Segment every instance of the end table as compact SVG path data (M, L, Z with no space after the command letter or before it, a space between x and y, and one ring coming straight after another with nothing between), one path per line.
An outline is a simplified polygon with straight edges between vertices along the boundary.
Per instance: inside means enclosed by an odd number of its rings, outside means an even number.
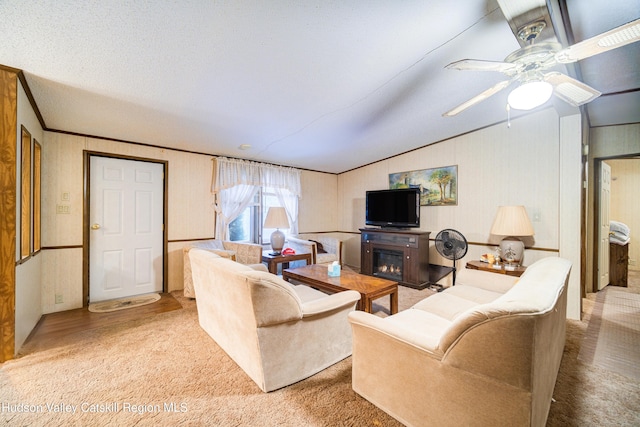
M266 262L268 266L268 270L273 274L277 274L277 264L283 264L282 268L284 269L289 268L289 262L294 261L301 260L305 260L307 265L311 264L311 253L305 253L289 255L272 255L270 252L272 251L263 251L262 256L262 262Z
M493 272L493 273L504 274L519 277L526 271L526 267L522 266L515 267L515 270L506 270L504 264L499 264L501 268L495 268L487 263L480 261L468 261L465 268Z

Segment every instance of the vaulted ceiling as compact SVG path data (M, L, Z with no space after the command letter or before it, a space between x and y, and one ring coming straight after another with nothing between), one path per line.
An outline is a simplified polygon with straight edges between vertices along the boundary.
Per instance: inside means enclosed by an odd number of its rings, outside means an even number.
M523 12L548 14L548 33L566 46L639 18L640 0L581 1L577 0L500 0L487 0L327 1L263 0L86 2L82 0L43 1L3 0L0 5L0 64L22 70L44 120L45 128L211 154L242 158L337 173L506 120L506 90L450 118L442 114L503 79L500 73L448 70L444 65L466 58L500 61L521 46L513 32ZM592 126L640 122L640 42L583 60L562 70L604 94L585 107ZM540 108L555 107L563 115L579 111L553 98ZM512 110L512 118L524 113Z

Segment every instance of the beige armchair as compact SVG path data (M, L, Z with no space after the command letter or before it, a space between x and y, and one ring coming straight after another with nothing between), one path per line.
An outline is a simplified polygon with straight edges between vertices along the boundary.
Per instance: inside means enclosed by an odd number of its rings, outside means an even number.
M184 266L183 277L183 293L185 297L191 298L195 298L195 294L193 286L191 263L188 254L191 249L195 248L204 249L212 252L221 257L228 258L241 264L250 265L261 264L262 260L262 246L257 244L215 240L216 239L211 239L189 243L183 247L183 262Z
M355 307L361 295L355 291L346 291L328 295L304 285L295 286L266 271L264 266L259 271L201 249L191 249L190 253L199 324L237 364L263 391L267 392L281 388L311 376L349 356L352 350L352 336L347 316Z
M297 236L289 237L284 247L290 247L298 253L311 253L312 261L313 264L328 264L337 261L342 265L342 241L335 237L329 235L317 234L302 234Z

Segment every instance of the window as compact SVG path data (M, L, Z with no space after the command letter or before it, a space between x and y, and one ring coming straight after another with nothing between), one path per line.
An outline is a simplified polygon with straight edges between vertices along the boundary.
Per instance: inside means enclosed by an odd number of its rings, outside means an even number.
M259 233L261 221L260 212L260 192L257 192L252 201L242 212L238 217L229 224L229 239L232 241L236 241L254 243L260 242Z
M229 235L231 241L238 241L255 243L260 244L269 244L271 235L276 229L263 229L263 225L268 209L273 206L281 206L276 193L272 188L262 188L256 194L253 200L236 219L231 222L229 226ZM282 230L288 237L288 230Z
M298 201L301 195L300 182L300 171L296 169L263 164L236 159L217 157L214 164L212 189L215 196L216 224L215 237L222 240L227 239L238 241L249 241L261 244L270 235L269 230L262 230L263 218L269 207L276 206L283 206L288 213L290 222L289 232L294 235L298 229L297 219Z

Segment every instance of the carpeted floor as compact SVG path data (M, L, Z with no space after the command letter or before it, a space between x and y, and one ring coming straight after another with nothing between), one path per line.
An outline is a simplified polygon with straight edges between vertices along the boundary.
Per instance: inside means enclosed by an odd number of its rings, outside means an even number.
M640 294L633 293L623 288L618 289L609 287L598 293L585 336L582 343L578 359L583 362L609 370L640 381Z
M176 425L249 426L401 426L398 422L353 392L351 388L351 357L310 378L272 393L263 393L226 355L198 325L195 302L173 293L185 308L93 330L62 339L44 350L22 349L20 357L0 365L0 424L27 426ZM567 322L567 343L548 420L548 426L640 426L640 388L638 381L579 361L578 354L594 299L585 299L585 320ZM425 292L401 287L399 303L401 309L409 306ZM378 315L384 315L386 297L377 301Z

